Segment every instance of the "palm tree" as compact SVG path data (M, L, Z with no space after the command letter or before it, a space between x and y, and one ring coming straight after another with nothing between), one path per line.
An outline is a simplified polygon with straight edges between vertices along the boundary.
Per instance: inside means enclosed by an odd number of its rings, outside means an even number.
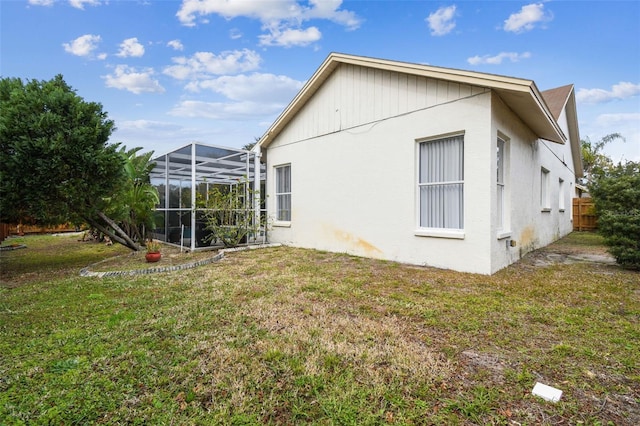
M606 155L602 151L605 145L617 139L626 140L620 133L612 133L603 137L598 141L592 143L588 137L581 141L581 150L584 172L583 184L589 184L593 178L593 175L600 173L606 169L610 168L613 164L612 160Z
M124 146L120 151L125 161L125 178L120 191L110 201L111 213L131 239L140 243L146 240L150 231L155 228L155 208L159 203L159 196L156 188L150 182L150 174L156 164L151 161L152 152L137 154L142 148L138 147L127 151Z

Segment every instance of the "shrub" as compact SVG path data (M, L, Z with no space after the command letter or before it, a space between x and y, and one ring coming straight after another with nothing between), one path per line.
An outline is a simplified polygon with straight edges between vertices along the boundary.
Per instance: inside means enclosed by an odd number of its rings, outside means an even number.
M147 253L156 253L160 252L161 246L161 244L157 241L152 240L148 240L145 245Z
M254 211L252 205L253 199L259 196L258 191L254 191L246 179L239 180L237 184L226 187L212 186L205 200L199 193L197 205L202 210L206 223L205 230L210 232L204 241L213 244L220 242L226 247L235 247L243 242L247 242L256 235L259 230L260 225L255 222Z
M589 189L595 204L599 231L604 237L610 252L621 266L631 269L640 269L640 162L629 161L603 170L594 176Z

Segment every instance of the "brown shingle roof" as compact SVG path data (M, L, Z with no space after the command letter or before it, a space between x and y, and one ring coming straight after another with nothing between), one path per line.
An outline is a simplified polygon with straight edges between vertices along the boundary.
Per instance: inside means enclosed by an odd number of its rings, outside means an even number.
M553 115L557 121L567 101L569 95L573 86L572 84L571 84L560 87L543 91L541 93L550 111Z

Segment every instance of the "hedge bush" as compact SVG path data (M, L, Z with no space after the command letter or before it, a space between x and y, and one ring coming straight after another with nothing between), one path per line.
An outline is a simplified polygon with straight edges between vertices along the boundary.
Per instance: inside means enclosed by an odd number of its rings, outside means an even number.
M605 238L605 243L609 246L609 251L620 265L626 268L640 270L640 162L627 161L600 171L594 175L589 189L595 204L599 231Z

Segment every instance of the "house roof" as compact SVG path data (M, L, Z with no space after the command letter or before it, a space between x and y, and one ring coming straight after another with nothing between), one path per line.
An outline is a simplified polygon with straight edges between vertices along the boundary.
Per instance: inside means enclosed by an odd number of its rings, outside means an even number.
M546 102L556 121L560 118L562 111L566 109L567 113L567 121L572 154L574 161L574 170L576 177L583 177L584 171L582 161L576 104L574 86L570 84L553 89L550 89L542 92L542 95Z
M570 92L574 89L572 84L560 87L543 91L542 95L555 119L558 120L561 113L568 99Z
M538 137L554 142L563 144L567 139L557 122L555 117L546 103L545 99L532 80L468 71L358 56L335 53L331 53L258 142L261 147L266 148L291 120L298 113L338 66L342 64L348 64L455 82L489 88L496 92L504 101L535 133Z

